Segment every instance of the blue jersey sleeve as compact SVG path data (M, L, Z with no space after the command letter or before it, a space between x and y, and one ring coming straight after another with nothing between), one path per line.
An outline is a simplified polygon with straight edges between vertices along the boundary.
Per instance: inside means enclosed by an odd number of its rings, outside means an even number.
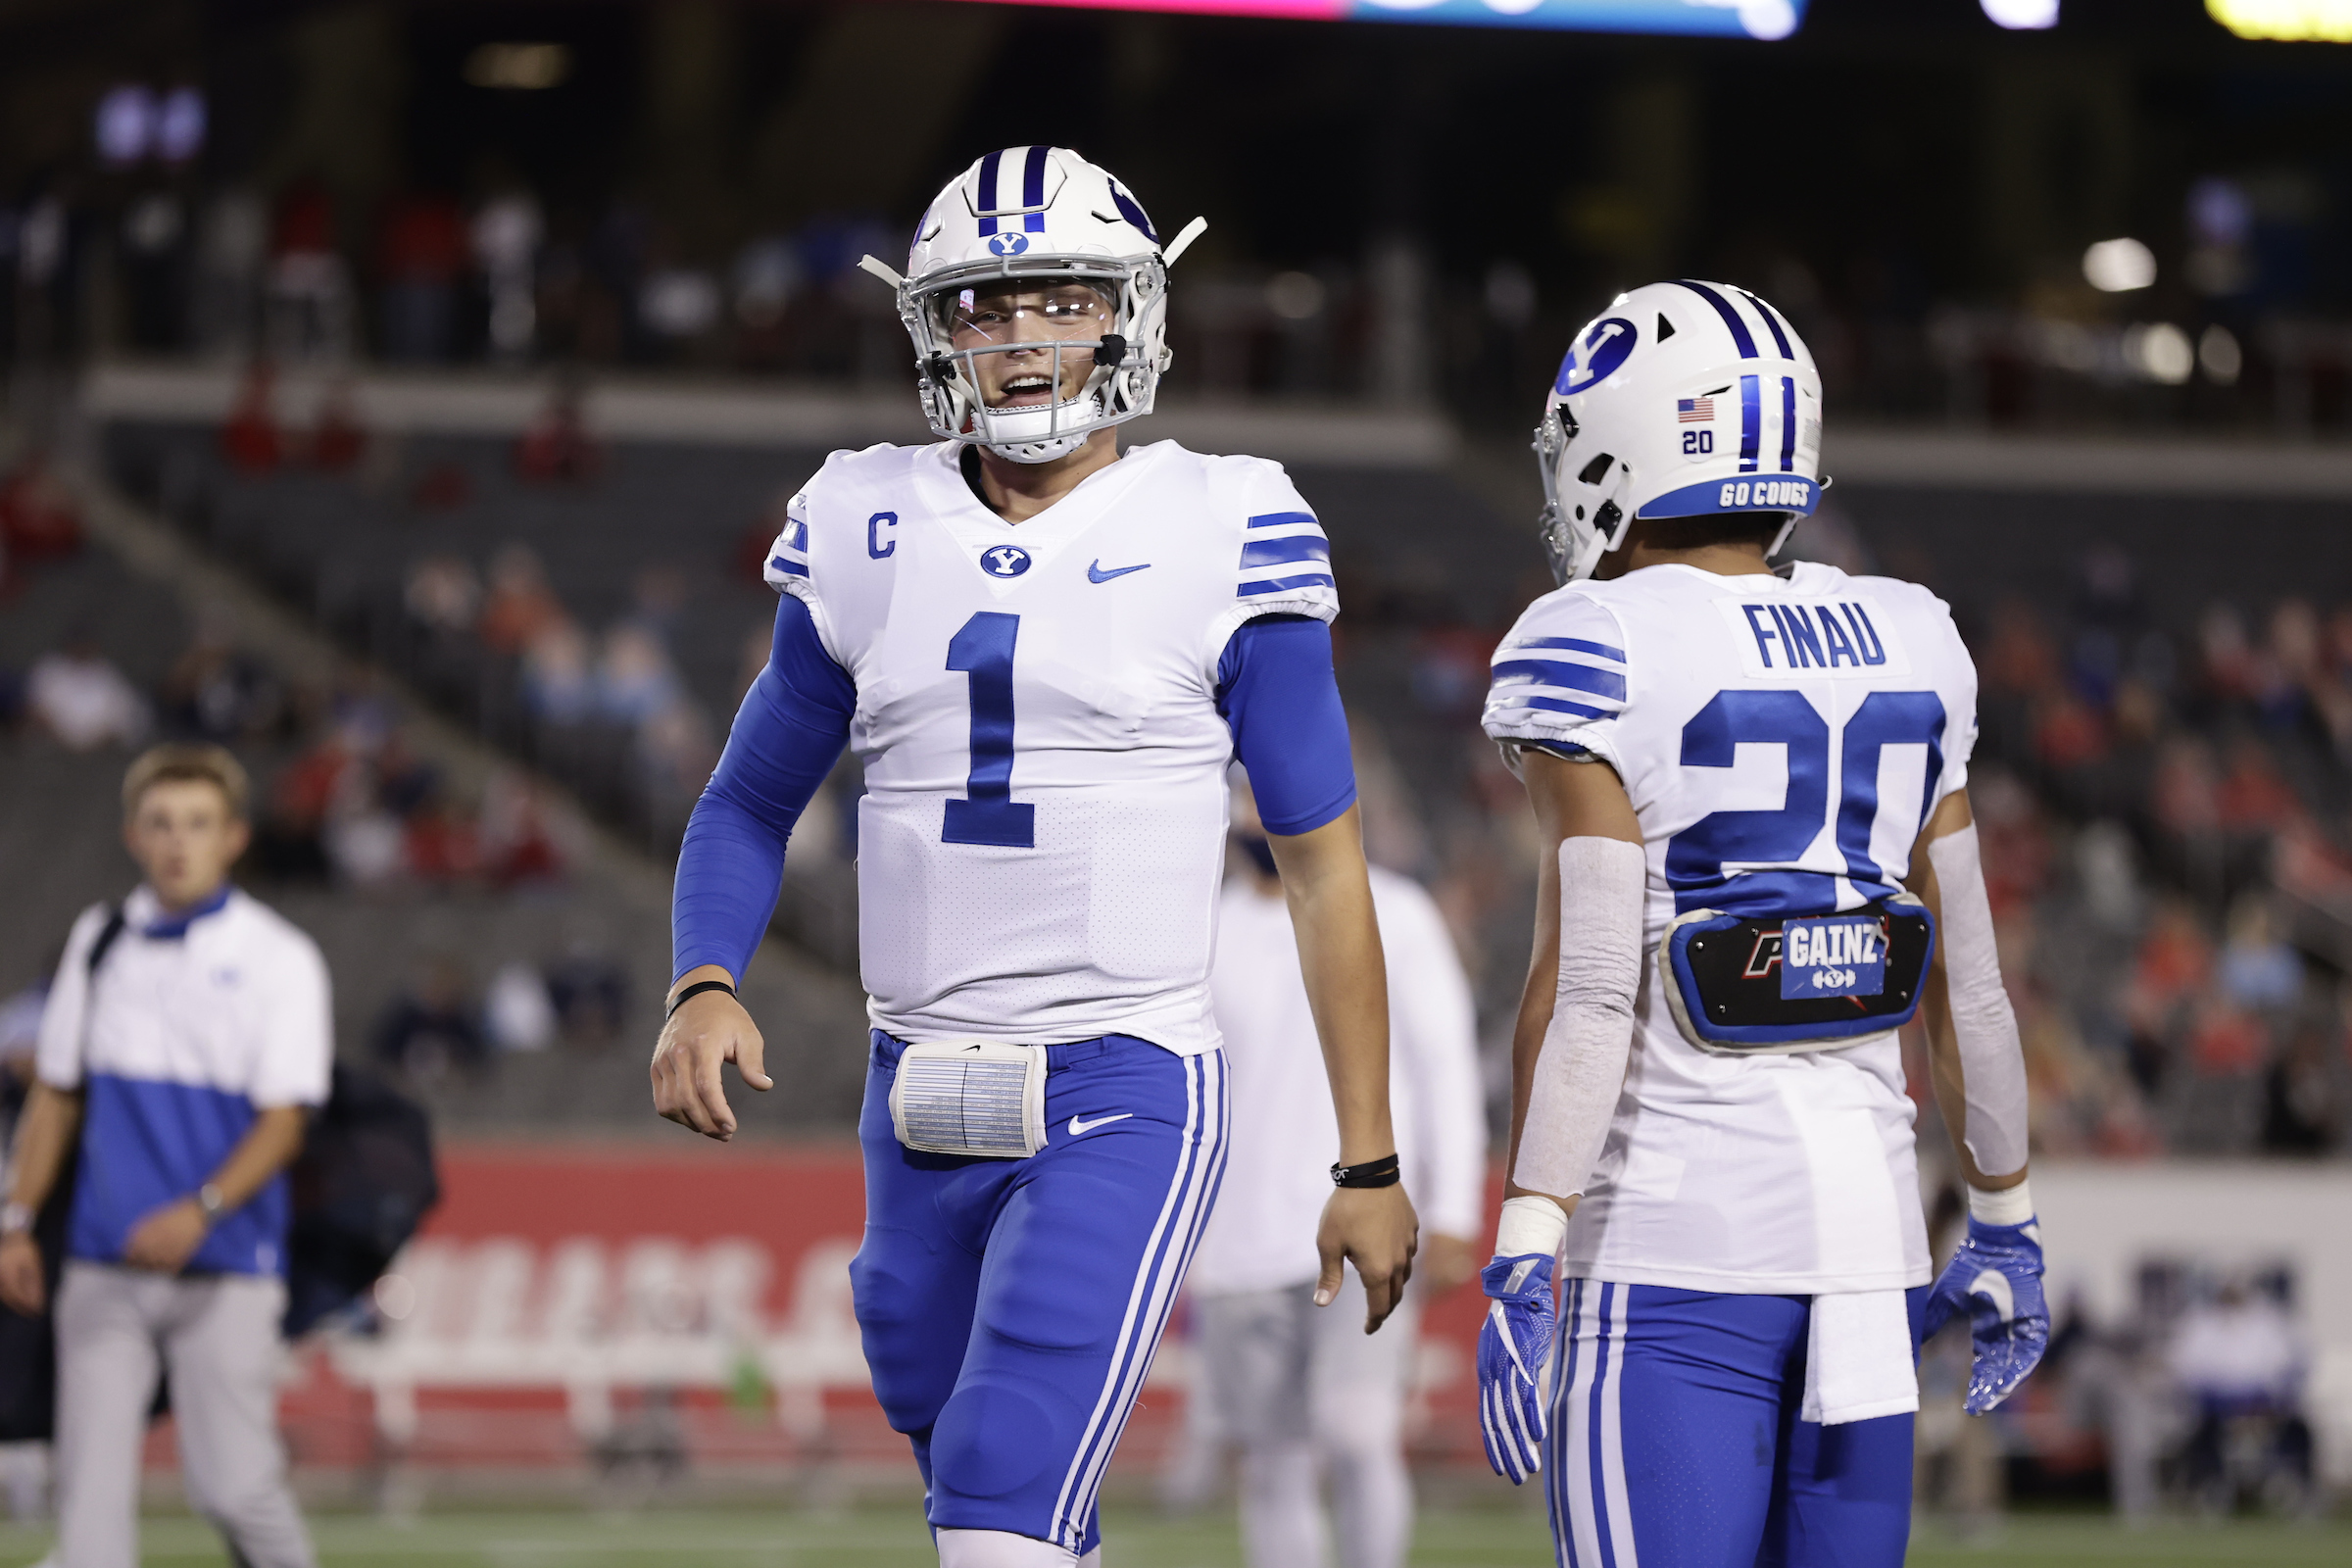
M1233 732L1237 757L1248 771L1266 831L1286 836L1305 833L1342 815L1357 799L1348 725L1336 679L1329 627L1323 619L1300 615L1268 615L1245 622L1228 642L1218 664L1217 704Z
M857 692L851 676L823 651L804 600L787 596L779 603L770 661L745 696L720 761L692 813L681 849L673 896L673 978L703 964L718 964L739 981L775 909L788 838L797 819L834 765L847 741Z

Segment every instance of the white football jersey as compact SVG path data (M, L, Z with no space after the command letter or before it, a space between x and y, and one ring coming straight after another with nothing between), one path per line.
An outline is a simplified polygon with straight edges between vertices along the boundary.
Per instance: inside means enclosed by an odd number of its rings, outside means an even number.
M1963 786L1976 733L1976 673L1943 603L1916 584L1799 563L1790 576L1725 577L1681 564L1652 566L1607 582L1575 582L1533 603L1498 649L1484 726L1495 739L1589 752L1614 767L1629 793L1647 846L1645 956L1627 1079L1598 1171L1571 1222L1564 1263L1569 1275L1716 1292L1812 1294L1910 1287L1931 1277L1913 1151L1914 1110L1891 1031L1833 1051L1738 1056L1701 1052L1687 1041L1671 1013L1656 948L1676 914L1708 907L1750 917L1849 910L1900 889L1917 836L1937 800Z
M1206 988L1224 846L1232 732L1216 709L1219 660L1237 627L1275 612L1330 619L1338 611L1325 535L1278 465L1250 458L1201 456L1166 441L1130 451L1047 511L1015 526L971 493L953 443L836 453L792 503L765 570L769 583L807 602L820 641L858 689L849 744L865 768L858 822L861 972L875 1025L902 1039L982 1038L1053 1044L1122 1032L1191 1054L1218 1044Z

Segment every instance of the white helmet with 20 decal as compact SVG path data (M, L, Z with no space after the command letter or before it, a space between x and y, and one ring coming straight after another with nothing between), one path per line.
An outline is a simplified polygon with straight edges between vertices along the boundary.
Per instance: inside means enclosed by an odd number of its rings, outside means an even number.
M1535 440L1546 500L1538 527L1556 579L1563 583L1590 576L1605 553L1621 547L1636 519L1735 513L1778 514L1784 519L1767 555L1781 551L1798 519L1814 511L1826 482L1820 476L1821 401L1819 376L1809 351L1788 321L1761 298L1737 286L1681 279L1647 285L1620 295L1576 336L1559 369Z
M904 276L868 255L858 265L895 288L900 316L914 344L920 398L933 432L1025 464L1046 463L1077 449L1094 431L1151 413L1158 379L1171 360L1166 345L1166 269L1207 225L1198 217L1164 247L1144 209L1114 176L1069 149L1035 144L987 153L940 193L919 222ZM1014 355L1025 374L982 376L982 360ZM999 383L994 403L985 387L991 378Z

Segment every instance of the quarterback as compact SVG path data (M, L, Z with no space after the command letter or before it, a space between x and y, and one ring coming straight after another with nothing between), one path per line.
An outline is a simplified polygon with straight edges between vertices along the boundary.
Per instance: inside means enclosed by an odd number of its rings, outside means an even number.
M1163 245L1140 203L1110 174L1065 149L1030 145L988 154L939 195L918 225L905 276L870 257L862 265L895 287L935 444L835 453L790 503L765 574L781 595L772 649L689 826L676 878L671 1010L651 1065L657 1110L715 1139L734 1134L719 1064L763 1091L762 1038L732 990L773 910L789 830L847 744L864 767L858 822L861 972L872 1025L862 1118L867 1225L851 1279L876 1397L913 1446L942 1568L1049 1568L1100 1562L1096 1495L1217 1193L1228 1142L1228 1087L1207 987L1227 817L1226 767L1238 758L1250 774L1281 871L1341 1127L1337 1188L1321 1218L1319 1299L1335 1299L1349 1260L1367 1289L1368 1333L1397 1304L1416 1238L1391 1133L1385 980L1327 626L1338 609L1325 533L1277 465L1155 444L1121 455L1116 425L1149 412L1163 368L1167 268L1202 224Z
M1558 1562L1584 1568L1899 1565L1908 1537L1917 1345L1950 1315L1967 1314L1976 1343L1966 1408L1981 1415L2015 1390L2046 1343L2039 1235L2027 1186L2027 1091L2016 1026L2002 987L1965 780L1976 730L1975 672L1944 605L1917 585L1812 564L1767 565L1820 494L1820 387L1809 352L1770 304L1735 286L1676 280L1623 294L1571 344L1537 434L1547 503L1541 529L1561 587L1529 607L1495 653L1485 725L1521 771L1544 842L1536 954L1516 1027L1510 1166L1478 1361L1489 1459L1513 1482L1544 1470ZM1925 1025L1941 1104L1969 1190L1969 1235L1933 1289L1897 1029L1916 1014Z

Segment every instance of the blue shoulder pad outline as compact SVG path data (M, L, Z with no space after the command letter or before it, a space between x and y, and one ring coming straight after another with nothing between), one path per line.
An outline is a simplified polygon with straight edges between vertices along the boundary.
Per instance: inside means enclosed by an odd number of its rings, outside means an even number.
M1936 939L1935 918L1915 896L1906 891L1852 910L1748 918L1713 909L1690 910L1669 924L1656 953L1670 1007L1684 1039L1708 1054L1742 1056L1832 1050L1901 1028L1916 1015ZM1820 997L1786 997L1782 974L1788 926L1875 923L1885 945L1877 960L1876 990L1867 996L1838 992Z

